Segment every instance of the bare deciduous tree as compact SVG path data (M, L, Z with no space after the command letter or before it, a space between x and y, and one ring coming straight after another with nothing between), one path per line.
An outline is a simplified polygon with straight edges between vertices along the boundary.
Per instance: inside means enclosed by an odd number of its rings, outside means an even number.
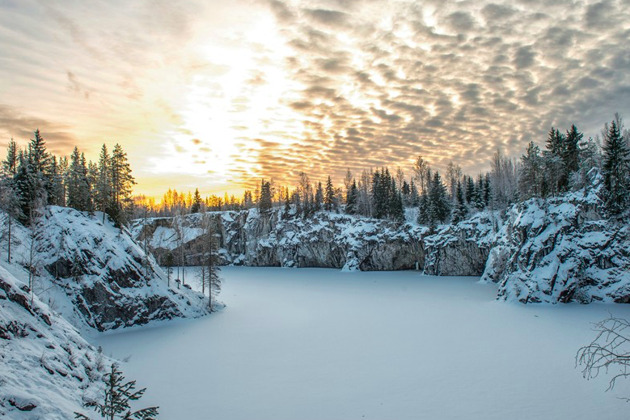
M576 365L584 366L582 372L583 376L587 379L596 378L602 371L607 374L610 370L614 374L610 380L607 391L613 389L618 378L630 377L630 321L623 319L611 316L595 324L594 330L597 332L595 339L589 344L580 348L576 355ZM626 398L629 402L630 398Z

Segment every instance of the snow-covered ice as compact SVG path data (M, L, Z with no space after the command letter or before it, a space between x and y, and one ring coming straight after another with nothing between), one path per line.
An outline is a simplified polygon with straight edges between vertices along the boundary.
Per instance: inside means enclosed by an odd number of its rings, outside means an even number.
M160 406L161 418L180 419L264 420L329 419L613 419L626 418L629 404L616 397L630 396L630 384L622 380L613 391L605 392L609 376L586 381L575 367L575 351L593 338L592 323L612 315L630 318L630 306L605 304L525 305L495 301L496 285L478 283L478 278L421 276L416 272L363 272L343 273L338 270L223 267L224 284L221 299L228 306L222 311L201 319L171 321L160 325L98 335L93 341L123 363L126 376L149 388L142 404ZM186 274L190 282L193 277L191 268Z

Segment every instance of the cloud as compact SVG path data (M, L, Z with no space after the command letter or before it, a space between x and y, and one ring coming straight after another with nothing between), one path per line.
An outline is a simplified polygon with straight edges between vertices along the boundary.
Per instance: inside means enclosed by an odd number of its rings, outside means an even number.
M118 137L130 147L140 168L163 169L165 161L187 170L204 162L215 172L202 174L199 183L254 185L263 177L289 183L301 171L308 171L314 181L331 174L338 181L349 167L355 174L370 166L399 166L408 171L415 156L422 153L437 169L456 159L471 174L488 169L491 156L499 146L507 155L518 156L531 139L542 145L550 124L563 128L574 122L589 135L597 134L600 125L618 111L629 116L630 56L628 49L630 10L622 1L576 2L530 0L500 1L458 1L310 0L306 2L271 0L235 0L237 4L195 1L182 3L114 0L95 4L22 3L17 11L0 6L0 25L13 36L0 36L3 63L0 78L13 81L0 94L0 135L29 138L31 130L38 127L65 146L76 137L91 143ZM52 23L35 31L26 30L47 19Z
M319 9L304 9L303 13L307 16L314 22L326 25L332 27L344 27L347 23L349 16L347 13L333 10Z
M467 12L458 11L451 14L446 19L449 25L452 29L458 33L463 33L468 31L474 27L475 21L471 14Z

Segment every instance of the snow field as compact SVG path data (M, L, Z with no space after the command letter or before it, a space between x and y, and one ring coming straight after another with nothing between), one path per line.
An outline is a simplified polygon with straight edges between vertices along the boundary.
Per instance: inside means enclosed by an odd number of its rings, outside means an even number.
M494 301L497 285L477 283L478 278L421 276L416 272L367 272L345 273L336 270L223 267L224 286L220 298L228 308L203 319L173 321L156 326L98 335L93 341L104 348L105 353L121 360L129 358L122 366L128 379L137 379L139 387L148 387L142 405L160 405L160 418L289 420L316 419L618 419L626 416L629 404L615 397L630 396L630 383L621 381L613 392L605 392L609 376L584 381L574 359L577 349L595 337L590 324L612 315L630 318L629 305L524 305ZM186 282L194 285L194 269L187 269Z

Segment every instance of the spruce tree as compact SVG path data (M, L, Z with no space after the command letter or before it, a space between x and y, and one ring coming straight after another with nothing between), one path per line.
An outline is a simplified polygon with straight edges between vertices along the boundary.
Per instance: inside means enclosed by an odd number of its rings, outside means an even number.
M441 177L438 171L436 171L431 182L429 190L429 213L428 217L430 226L436 223L443 223L450 217L450 202L446 188L442 181Z
M111 191L112 203L109 210L110 215L117 225L125 224L126 219L126 211L128 207L132 190L135 180L131 173L131 168L128 162L126 154L120 145L116 144L113 150L110 163L111 183Z
M325 210L329 211L333 210L333 208L335 201L335 194L334 189L331 178L329 175L327 178L325 190L324 200Z
M452 222L455 224L465 219L468 210L467 209L462 186L460 181L458 179L456 187L455 208L453 212Z
M566 180L570 180L571 174L578 171L579 167L579 155L580 150L579 146L584 135L578 131L577 127L573 124L566 134L565 141L565 146L563 150L563 160Z
M266 214L270 212L272 207L272 203L271 184L269 181L262 179L260 189L260 196L258 206L261 214Z
M96 210L103 212L103 221L106 214L114 214L114 205L112 189L111 159L105 143L103 144L101 149L97 168L96 181L94 185L94 202Z
M521 172L519 180L519 196L522 201L533 197L539 197L541 194L541 180L543 175L542 170L542 160L538 146L534 142L530 142L524 155L521 156Z
M91 210L91 206L90 189L87 176L87 168L85 165L85 159L84 155L80 154L77 147L75 147L70 158L70 165L67 172L66 177L67 205L80 211L87 211Z
M110 420L120 419L127 420L135 419L140 420L154 420L158 414L159 407L149 407L132 412L130 402L138 400L142 397L147 388L143 388L136 391L136 381L125 382L125 378L119 369L117 364L112 364L110 372L105 375L105 394L102 403L97 401L91 401L84 404L85 407L94 409L102 418ZM89 417L81 413L75 412L75 419L82 420L90 420Z
M548 134L548 138L546 144L546 149L543 154L544 162L544 168L547 190L549 194L555 195L566 189L566 183L563 157L565 155L564 151L565 147L564 143L566 138L556 129L552 128Z
M467 176L465 181L466 185L466 191L465 198L467 203L472 205L473 204L477 201L476 196L475 186L472 177L468 176Z
M193 196L193 200L191 208L191 212L192 214L197 213L199 213L201 209L202 201L198 188L196 188Z
M417 188L415 183L413 179L412 178L410 184L409 201L409 205L413 207L415 207L419 205L420 196L419 196Z
M318 182L316 189L316 191L314 201L314 211L319 211L322 209L322 205L324 201L324 196L323 187L321 182Z
M621 135L621 127L613 120L607 133L604 139L603 152L603 160L602 169L606 193L605 204L608 211L613 215L617 215L625 211L630 204L630 149Z
M346 206L345 210L347 214L356 214L357 212L358 189L357 188L356 180L353 180L347 193Z

